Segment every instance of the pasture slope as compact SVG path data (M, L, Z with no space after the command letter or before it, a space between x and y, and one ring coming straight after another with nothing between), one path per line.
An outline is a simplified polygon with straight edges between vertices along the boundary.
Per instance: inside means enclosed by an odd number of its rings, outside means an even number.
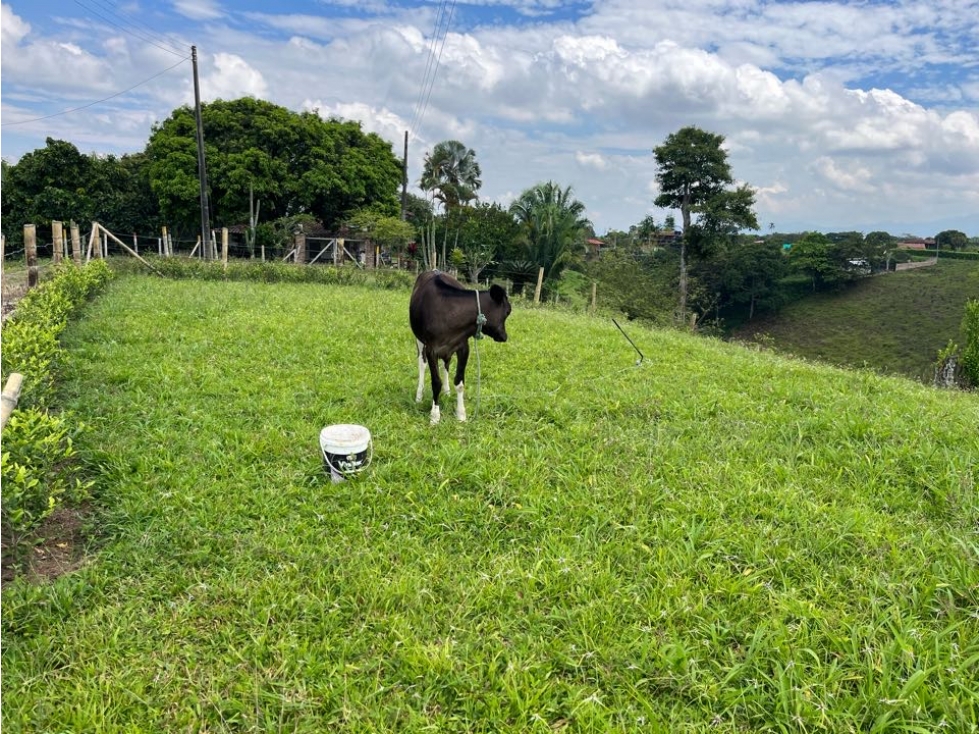
M85 566L46 585L10 584L3 592L3 730L9 732L422 732L974 732L979 715L979 560L977 483L979 398L863 371L847 371L670 332L626 328L648 358L643 365L609 320L517 307L508 323L509 344L480 343L481 392L475 420L428 426L428 406L413 403L416 368L407 315L408 291L308 285L168 281L128 275L117 280L66 335L71 357L62 401L96 430L84 442L99 472L96 543ZM373 467L353 480L331 485L318 456L317 435L324 424L362 422L376 439ZM477 410L475 360L469 386L471 417Z
M758 319L736 329L732 336L736 339L765 342L780 351L839 365L865 366L892 374L905 375L930 384L934 376L934 366L938 353L952 340L963 346L965 336L961 328L967 301L979 296L979 262L947 259L934 266L862 279L840 293L821 293L789 304L776 315Z

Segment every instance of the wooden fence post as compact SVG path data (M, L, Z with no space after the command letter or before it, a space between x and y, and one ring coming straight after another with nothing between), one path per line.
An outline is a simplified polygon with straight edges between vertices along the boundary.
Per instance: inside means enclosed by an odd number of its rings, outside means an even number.
M162 256L169 256L168 248L167 235L167 226L162 226L161 230L162 234Z
M79 226L72 220L70 224L71 244L73 261L77 266L81 266L82 262L82 252Z
M58 265L61 262L63 253L63 225L61 221L54 220L52 223L52 250L53 262Z
M35 287L38 282L37 253L36 250L36 228L34 224L24 224L24 238L26 259L28 270L28 289Z
M544 267L540 267L534 296L534 304L539 303L541 294L544 271Z
M300 232L295 235L295 252L294 261L299 264L306 264L306 237L304 233Z
M228 263L229 237L229 231L227 227L222 227L221 231L222 253L222 261L224 269L227 269Z
M11 414L17 405L22 387L23 377L20 373L11 373L0 397L0 430L5 426Z
M101 239L97 223L93 221L89 244L89 259L99 259L101 256Z

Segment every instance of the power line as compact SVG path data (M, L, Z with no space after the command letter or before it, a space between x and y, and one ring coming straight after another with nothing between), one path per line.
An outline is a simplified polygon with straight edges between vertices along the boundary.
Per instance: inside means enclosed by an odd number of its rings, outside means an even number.
M442 15L445 19L445 24L437 56L434 55L435 47L438 42L438 22L433 37L430 61L434 58L431 75L428 80L428 92L424 90L425 83L423 79L422 92L424 100L411 126L416 135L423 121L434 85L442 54L456 4L456 0L452 0L447 16L444 10L445 1L442 5Z
M457 1L453 0L449 13L445 31L439 49L425 101L418 119L417 128L420 128L426 112L434 85L448 33L449 28L456 3Z
M137 26L151 37L157 37L161 35L159 29L150 26L123 10L115 6L106 0L92 0L105 9L118 19L131 27ZM166 34L162 34L162 42L167 46L179 52L178 55L183 55L184 44L179 41L175 41L173 37Z
M416 120L424 99L424 95L429 76L430 71L435 55L435 47L445 8L446 0L441 0L440 4L436 13L434 26L432 33L432 41L431 48L427 56L426 64L418 94L413 110L412 117L409 126L410 130L414 130Z
M182 56L183 50L179 51L160 45L154 41L152 37L148 37L144 34L138 33L131 27L127 29L104 15L97 10L86 5L79 0L74 0L75 3L88 12L92 13L111 25L133 36L139 40L154 46L159 49L176 56Z
M6 123L2 123L2 127L14 126L43 120L83 110L123 95L164 74L189 60L189 56L182 59L175 64L152 76L126 89L102 99L74 108L51 114L40 117Z

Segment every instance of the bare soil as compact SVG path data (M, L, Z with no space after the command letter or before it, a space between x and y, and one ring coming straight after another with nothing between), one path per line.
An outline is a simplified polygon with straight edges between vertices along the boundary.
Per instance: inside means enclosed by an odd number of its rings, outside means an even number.
M5 268L3 273L1 290L2 292L2 320L5 321L14 310L17 303L27 291L27 272L26 268L14 269Z
M52 580L81 566L85 562L83 527L88 508L58 507L31 537L23 541L18 551L12 539L4 535L2 546L2 583L6 584L16 578L25 576L31 581L37 583Z

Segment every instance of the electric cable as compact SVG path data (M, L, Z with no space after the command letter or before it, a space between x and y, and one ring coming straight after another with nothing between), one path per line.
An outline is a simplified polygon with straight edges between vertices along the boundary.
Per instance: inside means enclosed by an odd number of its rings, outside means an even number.
M85 5L79 0L74 0L75 3L88 12L92 13L111 25L123 31L132 35L139 40L154 46L159 49L176 56L180 56L183 52L174 50L160 45L151 38L147 38L145 35L137 34L134 30L126 28L113 21L98 11Z
M104 98L84 105L59 112L35 118L0 124L0 127L6 127L30 123L47 119L83 110L102 103L120 96L129 92L168 72L181 64L190 60L190 57L185 57L175 64L148 78L124 90Z
M445 30L443 34L441 43L432 74L427 95L424 104L420 113L415 131L416 135L422 124L434 86L435 81L440 64L441 57L443 52L449 27L457 0L453 0L450 8Z
M123 23L131 27L137 27L151 38L155 38L161 35L160 30L147 24L123 10L115 6L107 0L90 0L106 10ZM178 52L178 55L183 55L186 44L174 39L174 37L167 34L162 34L162 41L165 45Z
M441 0L435 15L435 21L432 33L432 38L431 47L427 56L425 68L417 97L414 106L409 126L410 131L414 129L417 117L424 99L425 89L427 85L431 68L435 55L435 49L442 22L444 15L444 11L447 0Z

